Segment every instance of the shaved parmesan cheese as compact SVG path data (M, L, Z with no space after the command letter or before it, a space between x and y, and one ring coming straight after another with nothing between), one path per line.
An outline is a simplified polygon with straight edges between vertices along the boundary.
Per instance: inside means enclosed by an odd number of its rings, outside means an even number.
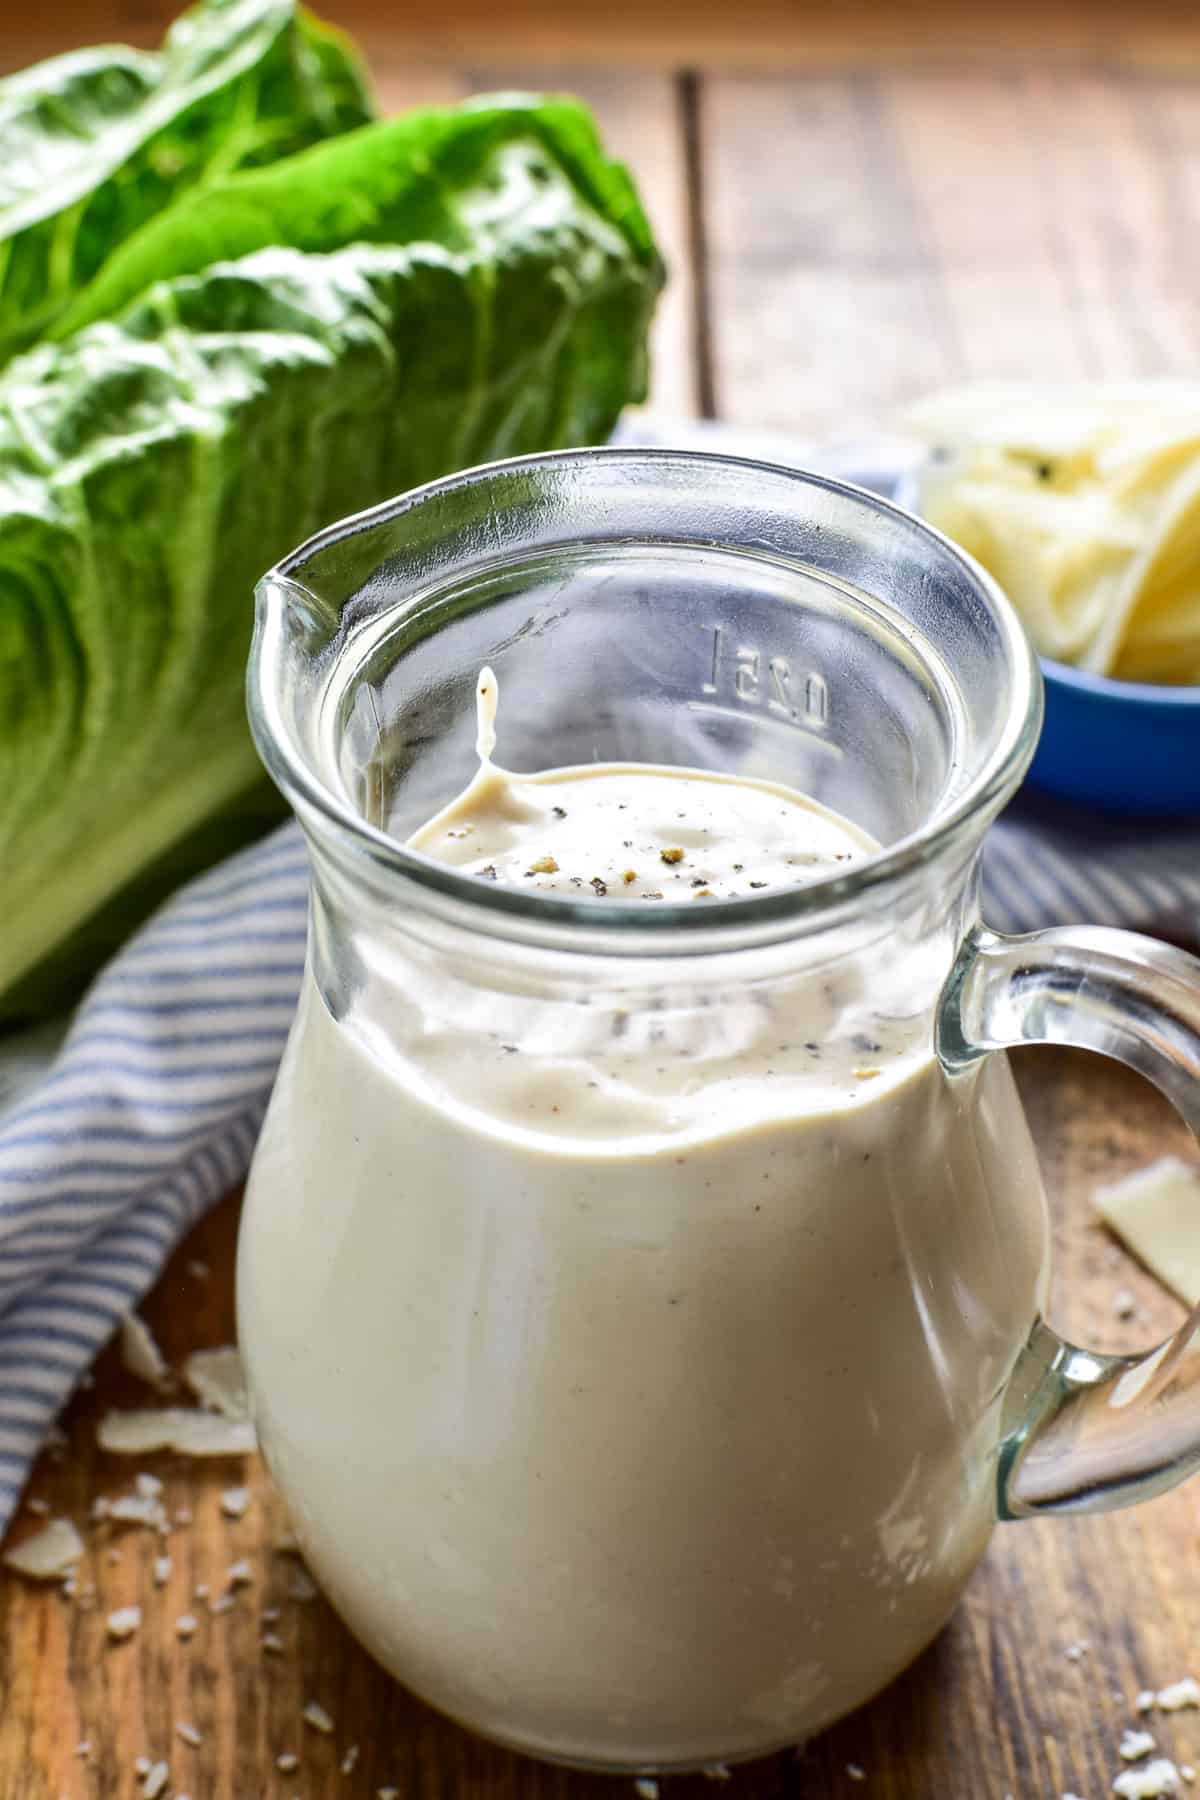
M96 1511L96 1517L109 1519L115 1522L135 1524L157 1529L166 1529L166 1511L159 1499L143 1494L132 1494L105 1501L103 1508Z
M1127 1729L1124 1733L1119 1745L1119 1753L1124 1761L1135 1761L1147 1755L1156 1748L1155 1740L1149 1732Z
M222 1512L231 1519L240 1519L247 1511L250 1499L249 1490L244 1486L224 1490L221 1495L220 1502Z
M83 1543L73 1523L65 1519L54 1519L37 1532L6 1552L3 1559L6 1566L31 1579L40 1580L55 1580L68 1573L83 1555Z
M156 1410L108 1411L101 1420L97 1432L98 1443L104 1450L120 1454L142 1455L157 1449L171 1449L190 1456L244 1455L252 1452L258 1447L254 1429L248 1420L237 1420L214 1413L178 1408Z
M145 1778L142 1793L145 1800L157 1800L167 1785L169 1778L169 1765L164 1761L160 1761L152 1765Z
M323 1734L331 1734L335 1729L333 1720L326 1710L317 1702L311 1701L305 1705L302 1716L305 1722L315 1730Z
M942 453L921 478L920 510L985 564L1014 602L1039 652L1130 681L1193 682L1200 679L1200 598L1190 574L1200 536L1200 391L1195 383L1151 381L1074 384L982 383L933 395L912 410L908 422Z
M1186 1677L1157 1692L1157 1704L1163 1711L1176 1711L1188 1708L1200 1708L1200 1685L1193 1677Z
M1180 1785L1179 1771L1174 1763L1166 1759L1157 1759L1142 1768L1124 1772L1113 1782L1113 1792L1124 1800L1159 1800L1163 1797L1178 1794Z
M231 1418L244 1419L249 1418L249 1401L242 1362L238 1351L233 1345L193 1352L184 1363L184 1379L203 1407Z
M1099 1188L1092 1197L1097 1211L1128 1248L1166 1285L1191 1307L1200 1301L1200 1172L1175 1157L1165 1157L1112 1185Z
M135 1312L128 1312L120 1319L120 1352L123 1365L131 1372L150 1385L166 1390L174 1385L171 1372L157 1344L144 1320Z
M132 1605L112 1612L107 1616L106 1627L108 1635L113 1641L124 1641L133 1635L140 1626L142 1617L140 1606Z

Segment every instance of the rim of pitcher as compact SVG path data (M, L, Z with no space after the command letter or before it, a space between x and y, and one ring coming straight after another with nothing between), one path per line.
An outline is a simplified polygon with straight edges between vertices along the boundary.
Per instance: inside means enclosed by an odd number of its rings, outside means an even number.
M279 561L258 581L256 619L247 680L250 721L259 756L307 829L314 817L333 830L335 844L366 854L373 866L413 883L455 909L560 945L588 938L587 949L633 950L635 938L661 951L665 938L686 939L690 949L726 944L735 930L757 939L777 937L789 927L802 929L871 890L897 882L934 862L977 819L985 824L1014 792L1032 759L1043 719L1043 689L1038 660L1010 601L988 573L944 533L875 492L840 478L760 459L668 446L608 446L542 452L481 464L426 483L324 527ZM787 479L801 489L820 488L901 520L914 537L929 540L959 564L986 600L1006 654L1013 690L1005 721L979 767L943 810L936 807L921 825L849 870L794 889L715 899L702 910L685 902L665 902L651 911L619 896L602 906L587 898L504 887L463 874L412 849L366 819L316 773L282 719L268 671L280 652L281 608L276 595L315 553L366 529L394 520L436 494L449 494L509 470L601 461L715 464Z

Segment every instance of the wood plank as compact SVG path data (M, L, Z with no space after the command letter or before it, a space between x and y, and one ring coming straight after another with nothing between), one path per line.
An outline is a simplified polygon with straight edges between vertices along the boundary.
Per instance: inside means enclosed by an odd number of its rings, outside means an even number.
M1155 75L1027 69L1015 72L895 73L706 81L702 90L701 151L713 313L716 402L722 416L819 435L871 433L886 425L906 402L943 381L992 376L1056 378L1191 372L1200 356L1200 324L1191 251L1200 221L1200 83Z
M309 1800L365 1800L390 1784L408 1800L586 1800L633 1792L630 1784L552 1769L488 1746L433 1714L379 1672L321 1600L297 1601L288 1592L295 1559L279 1552L285 1516L257 1459L213 1467L163 1455L131 1463L96 1451L95 1422L107 1405L143 1402L145 1392L108 1351L65 1417L71 1448L61 1462L43 1456L28 1494L77 1520L89 1545L75 1601L9 1577L0 1580L0 1793L28 1800L122 1800L136 1793L135 1758L169 1758L172 1790L203 1800L241 1800L261 1794ZM721 1791L734 1800L1003 1800L1108 1793L1136 1693L1196 1669L1192 1569L1200 1517L1200 1489L1195 1484L1131 1513L1002 1527L954 1620L929 1653L878 1700L803 1749L744 1768ZM1146 1345L1177 1322L1181 1310L1109 1241L1088 1210L1091 1186L1151 1156L1186 1147L1186 1133L1150 1088L1100 1059L1044 1050L1024 1052L1017 1071L1055 1199L1058 1268L1053 1316L1078 1337L1114 1350ZM148 1300L144 1312L174 1364L198 1344L228 1341L233 1329L232 1270L237 1205L228 1201L192 1232ZM165 1588L155 1587L151 1565L164 1546L149 1532L86 1524L95 1498L127 1489L139 1465L163 1476L170 1513L186 1505L194 1520L172 1530L166 1544L174 1565ZM1200 1713L1151 1721L1165 1753L1200 1765ZM219 1595L231 1563L245 1556L255 1576L229 1612L213 1616L196 1583ZM142 1630L125 1645L106 1645L103 1620L114 1606L141 1604ZM237 1522L221 1514L220 1491L244 1478L253 1492L249 1511ZM336 1722L331 1739L302 1726L301 1710L315 1698ZM283 1655L262 1652L263 1610L278 1607ZM694 1777L670 1782L669 1800L700 1800L713 1786ZM1123 1286L1137 1294L1138 1317L1117 1321L1112 1296ZM173 1621L189 1609L200 1619L195 1637L181 1644ZM301 1769L285 1779L273 1759L290 1751L303 1756ZM176 1722L196 1724L203 1742L192 1749L173 1733ZM350 1745L360 1745L358 1765L346 1776L339 1766ZM1065 1652L1080 1640L1091 1647L1075 1662ZM15 1532L39 1523L24 1511Z
M564 4L562 0L515 0L500 14L490 0L443 0L435 7L396 4L398 0L325 0L318 10L356 32L368 50L399 45L411 61L504 61L512 68L581 62L672 70L695 68L713 71L871 68L882 60L895 67L927 67L932 60L991 68L999 61L1123 64L1172 70L1200 67L1200 22L1188 0L1152 0L1135 8L1120 0L1015 0L1004 6L964 6L960 0L865 0L853 6L833 6L822 0L678 0L610 0L604 7ZM116 39L152 44L179 7L175 0L57 0L57 5L39 10L8 7L0 24L0 65L12 66L82 43Z

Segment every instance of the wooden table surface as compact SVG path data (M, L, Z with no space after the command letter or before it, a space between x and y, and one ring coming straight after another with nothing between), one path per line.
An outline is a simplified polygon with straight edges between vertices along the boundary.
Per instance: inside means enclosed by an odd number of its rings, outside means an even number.
M594 103L613 146L634 165L674 273L656 333L655 408L823 435L879 431L907 399L937 383L974 375L1091 376L1195 371L1200 344L1200 30L1194 6L1018 3L996 11L938 1L833 7L780 0L613 1L586 11L569 0L445 0L432 19L390 0L341 0L323 8L360 34L388 108L514 84L571 87ZM65 1417L70 1449L38 1464L28 1495L84 1527L88 1548L74 1601L9 1578L0 1583L0 1800L101 1800L140 1793L136 1758L169 1759L171 1792L202 1800L371 1796L388 1785L407 1800L532 1800L632 1792L630 1784L553 1770L489 1747L433 1715L378 1671L320 1599L296 1600L281 1511L257 1462L211 1467L147 1458L193 1521L170 1532L170 1579L154 1586L152 1533L86 1525L95 1497L127 1488L133 1467L95 1450L99 1411L146 1397L109 1350ZM873 1704L797 1753L738 1770L725 1791L736 1797L879 1795L880 1800L1096 1800L1109 1792L1136 1693L1200 1670L1200 1485L1127 1514L1003 1527L950 1627L914 1668ZM1109 1350L1145 1345L1178 1321L1179 1309L1110 1243L1088 1212L1092 1185L1187 1140L1155 1094L1100 1060L1044 1051L1023 1053L1018 1071L1054 1200L1058 1252L1054 1318L1063 1329ZM194 1231L146 1302L145 1313L171 1358L231 1337L235 1198ZM53 8L6 8L0 18L0 67L103 36L153 41L168 11L159 0L67 0ZM1163 1752L1200 1765L1200 1712L1154 1721ZM247 1557L254 1577L228 1611L211 1614L195 1585L220 1593L230 1563ZM125 1645L105 1644L105 1614L131 1602L143 1607L142 1629ZM220 1491L245 1480L253 1499L240 1521L221 1514ZM322 1737L300 1722L307 1700L326 1706L337 1729ZM1118 1323L1112 1297L1123 1286L1138 1296L1137 1316ZM263 1651L263 1610L274 1608L282 1654ZM200 1626L183 1644L173 1622L190 1609ZM711 1791L698 1777L669 1784L679 1796ZM182 1721L202 1734L193 1748L174 1731ZM302 1761L288 1774L273 1759L291 1751Z

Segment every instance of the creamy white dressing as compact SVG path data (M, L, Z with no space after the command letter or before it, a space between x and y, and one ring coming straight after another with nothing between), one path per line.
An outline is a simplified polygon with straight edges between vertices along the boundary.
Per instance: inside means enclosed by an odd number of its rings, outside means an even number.
M709 959L646 972L614 957L571 976L509 956L482 931L441 952L424 943L355 987L342 1018L332 1016L311 972L251 1174L239 1265L240 1326L262 1440L313 1569L374 1654L420 1694L479 1729L538 1752L622 1768L710 1763L797 1740L870 1696L929 1642L956 1600L992 1526L1000 1392L1045 1292L1047 1235L1037 1164L1002 1057L950 1084L931 1053L933 1003L948 951L894 930L799 945L789 968L736 959L718 978ZM647 765L603 765L516 776L494 765L496 683L479 678L479 775L410 842L484 881L580 896L596 906L749 894L819 879L875 848L859 828L783 786Z
M589 899L684 903L757 894L818 881L875 852L879 845L851 823L782 784L731 777L709 771L648 764L594 764L517 776L494 763L499 685L491 669L482 670L477 687L477 750L481 766L468 788L410 837L409 846L464 872L507 885Z

